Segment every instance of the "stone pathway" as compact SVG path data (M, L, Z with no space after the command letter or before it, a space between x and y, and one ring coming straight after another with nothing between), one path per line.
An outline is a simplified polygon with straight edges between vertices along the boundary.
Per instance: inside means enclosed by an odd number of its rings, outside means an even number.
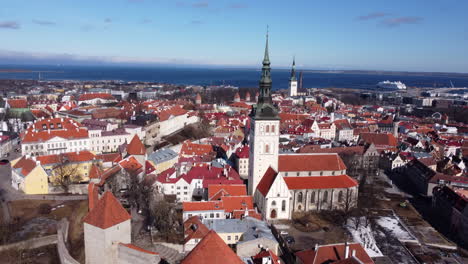
M175 264L180 263L183 258L184 258L184 254L179 253L177 250L168 247L160 244L155 243L152 247L151 250L160 254L161 258L165 260L170 264Z

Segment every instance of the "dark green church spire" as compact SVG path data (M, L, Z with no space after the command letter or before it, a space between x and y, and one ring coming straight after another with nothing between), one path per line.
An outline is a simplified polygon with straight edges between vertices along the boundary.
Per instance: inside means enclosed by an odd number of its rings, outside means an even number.
M271 95L272 82L271 77L271 72L269 56L268 43L268 30L267 30L265 51L264 55L261 78L259 84L259 95L257 103L252 109L252 111L250 114L251 117L257 120L275 120L279 119L277 107L273 103Z
M293 61L291 73L290 81L296 81L295 65L295 57L293 57Z
M261 79L259 84L260 88L259 98L258 99L258 103L272 103L270 91L271 92L272 81L271 78L271 72L269 56L268 43L268 31L267 29L266 39L266 43L264 57L263 61L262 74Z

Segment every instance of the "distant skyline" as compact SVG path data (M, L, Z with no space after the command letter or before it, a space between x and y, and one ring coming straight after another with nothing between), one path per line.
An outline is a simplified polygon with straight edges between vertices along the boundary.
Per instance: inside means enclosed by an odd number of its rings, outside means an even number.
M0 11L0 64L66 64L185 65L189 66L258 68L261 64L265 40L266 24L270 29L270 57L273 68L289 68L294 55L298 69L419 71L438 72L468 72L468 15L468 1L452 0L397 0L393 1L375 0L281 1L213 0L191 1L149 0L84 0L80 1L64 0L16 0L3 2Z

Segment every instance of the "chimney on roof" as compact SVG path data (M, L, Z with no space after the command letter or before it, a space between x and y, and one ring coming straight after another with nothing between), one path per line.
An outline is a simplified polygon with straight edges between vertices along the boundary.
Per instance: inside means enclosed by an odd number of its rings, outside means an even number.
M352 257L355 257L356 255L356 250L352 250Z
M317 251L319 246L317 245L319 244L315 244L314 251Z
M36 166L40 166L41 164L41 162L37 160L36 162Z

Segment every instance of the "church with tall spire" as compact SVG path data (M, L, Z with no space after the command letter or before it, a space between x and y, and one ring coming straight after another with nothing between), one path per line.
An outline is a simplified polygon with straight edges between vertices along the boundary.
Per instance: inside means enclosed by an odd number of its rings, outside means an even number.
M293 58L293 62L291 72L291 76L289 82L289 89L288 89L290 98L298 95L298 84L296 76L295 67L295 58Z
M280 119L278 115L278 109L273 103L271 95L272 82L268 44L268 34L267 32L264 57L263 62L261 78L259 84L259 95L256 104L252 106L252 110L250 114L250 126L249 143L250 147L248 184L249 186L249 192L252 196L259 182L266 171L270 167L276 168L278 163L279 133L279 123Z
M273 102L271 93L272 83L267 33L266 43L261 78L259 84L259 94L256 104L252 106L252 110L250 114L248 187L249 194L253 196L258 209L266 220L281 219L291 219L294 212L303 211L338 210L348 210L356 206L358 195L358 183L346 174L346 166L337 153L326 154L304 153L279 153L280 123L279 110ZM290 81L290 89L292 83L297 96L297 82L295 74L295 59L293 65Z

